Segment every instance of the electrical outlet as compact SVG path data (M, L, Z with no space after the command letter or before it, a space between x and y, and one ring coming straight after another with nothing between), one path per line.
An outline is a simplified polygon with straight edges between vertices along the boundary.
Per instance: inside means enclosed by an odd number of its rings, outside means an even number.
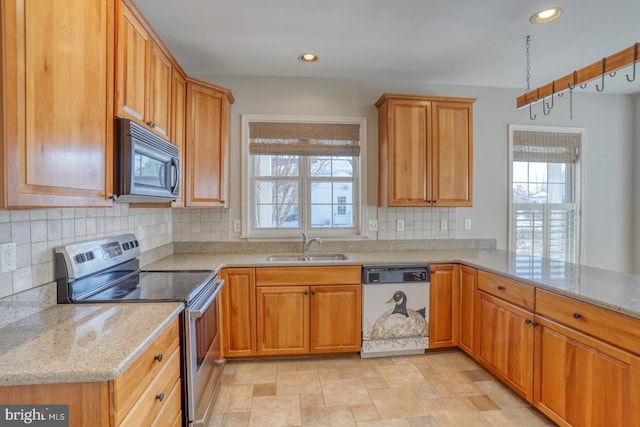
M446 220L441 220L440 223L440 231L447 231L448 229L448 221Z
M464 229L468 231L469 230L471 230L471 219L468 218L464 220Z
M398 226L396 227L397 231L404 231L404 220L397 220L396 225Z
M8 243L0 245L0 273L10 272L16 270L16 243Z
M378 231L378 221L375 219L371 219L369 220L368 229L370 231Z
M241 220L236 219L236 220L233 221L233 231L236 232L241 232Z

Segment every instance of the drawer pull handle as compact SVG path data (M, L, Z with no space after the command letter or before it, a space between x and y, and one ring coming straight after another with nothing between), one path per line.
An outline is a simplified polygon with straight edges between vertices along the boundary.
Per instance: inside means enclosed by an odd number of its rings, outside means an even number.
M161 391L161 393L156 395L156 399L160 401L161 402L163 401L165 396L163 391L162 393Z
M498 285L497 288L499 291L503 291L505 289L504 286L500 285Z
M579 319L581 318L581 314L577 312L574 312L573 315L574 319Z
M161 353L158 354L154 356L154 360L158 362L162 362L163 358L163 354Z

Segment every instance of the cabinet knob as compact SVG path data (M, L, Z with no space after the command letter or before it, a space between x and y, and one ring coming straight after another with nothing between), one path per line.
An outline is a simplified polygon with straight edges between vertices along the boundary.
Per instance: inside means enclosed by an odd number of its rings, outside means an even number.
M525 323L527 324L531 324L533 322L529 319L525 319Z
M154 356L154 360L158 362L162 362L163 358L163 354L161 353L158 354Z
M165 398L164 392L160 392L162 393L157 394L155 398L160 401L162 402L164 400L164 396Z
M304 295L308 295L308 291L304 291Z
M155 128L155 123L152 121L148 121L147 124L149 126L152 128Z
M500 285L498 285L497 288L499 291L503 291L505 289L504 286Z
M312 291L311 294L314 295L316 294L316 291Z
M573 318L575 319L579 319L581 318L581 314L577 312L574 312L573 314Z
M534 327L536 327L540 324L539 323L534 321L533 324Z

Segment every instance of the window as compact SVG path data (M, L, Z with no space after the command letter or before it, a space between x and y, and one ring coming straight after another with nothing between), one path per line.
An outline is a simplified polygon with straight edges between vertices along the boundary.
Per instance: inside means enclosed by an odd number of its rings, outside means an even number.
M359 235L361 230L363 170L360 161L367 119L266 117L244 115L243 120L243 157L248 179L244 187L243 222L246 226L242 234L247 237L279 237L298 236L301 231L323 236L340 235Z
M510 126L511 163L510 172L512 190L510 196L510 235L509 244L510 250L528 257L516 257L525 264L516 266L517 269L543 274L535 271L542 264L530 260L542 257L554 260L574 263L579 261L579 218L580 212L579 197L579 159L582 135L582 130L570 129L552 129L527 126ZM544 273L554 275L553 271Z

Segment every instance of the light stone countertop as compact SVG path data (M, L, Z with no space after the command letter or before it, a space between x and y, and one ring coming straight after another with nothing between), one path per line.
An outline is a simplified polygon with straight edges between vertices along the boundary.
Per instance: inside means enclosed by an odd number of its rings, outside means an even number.
M211 269L216 270L226 267L263 267L329 265L402 265L432 263L460 263L497 274L608 309L640 319L640 276L625 274L603 269L554 261L537 257L524 256L503 250L491 249L456 249L451 250L410 250L359 252L343 252L350 259L341 261L322 261L270 262L265 259L270 253L227 254L223 253L179 253L168 256L144 267L146 269L171 270Z
M57 305L0 329L0 386L34 384L108 381L117 378L141 355L160 334L165 327L175 320L185 307L182 303L166 303L83 304L69 305Z

